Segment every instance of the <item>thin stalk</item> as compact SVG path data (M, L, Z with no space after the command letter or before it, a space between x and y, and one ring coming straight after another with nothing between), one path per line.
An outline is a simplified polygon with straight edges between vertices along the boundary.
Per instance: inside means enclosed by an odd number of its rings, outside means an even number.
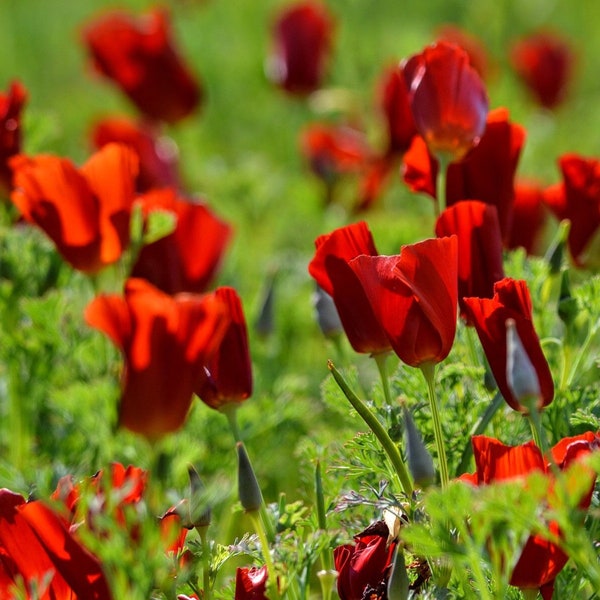
M447 461L438 405L437 398L435 392L435 363L429 362L420 366L422 372L427 384L430 407L432 415L435 439L438 457L441 485L443 489L447 488L449 481L449 477Z
M277 582L276 572L271 554L267 537L259 511L248 511L247 513L259 538L263 555L269 576L267 586L269 589L271 596L274 592L276 598L280 598Z
M344 378L335 367L331 361L328 361L328 367L338 385L348 400L377 438L391 462L400 481L403 491L410 498L414 489L406 466L398 448L391 439L385 429L376 417L369 409L350 388Z
M389 356L389 352L373 354L372 356L378 368L384 394L384 398L389 412L391 423L391 429L394 431L399 431L399 425L397 415L393 408L387 366Z
M434 203L434 213L437 220L440 214L446 207L446 187L447 171L450 161L446 155L441 153L437 157L439 166L436 187L436 197Z
M572 384L575 377L579 370L582 361L584 357L589 355L588 349L594 337L598 331L600 325L596 324L588 331L586 338L581 346L577 355L571 366L568 370L568 374L564 387L561 382L561 389L569 388Z
M199 533L202 545L203 581L203 600L212 600L212 594L210 582L210 549L207 537L207 527L199 527L197 529Z
M333 582L335 578L332 562L332 558L329 549L325 549L321 552L320 559L322 568L317 575L319 579L321 587L321 592L323 600L330 600L331 596ZM315 489L318 526L320 530L325 531L327 530L326 514L324 496L321 473L321 462L317 460L315 471Z

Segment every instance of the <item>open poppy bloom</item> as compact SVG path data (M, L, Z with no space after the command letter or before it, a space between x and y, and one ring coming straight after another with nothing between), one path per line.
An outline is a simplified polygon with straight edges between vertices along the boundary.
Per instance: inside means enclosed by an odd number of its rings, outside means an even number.
M190 407L194 390L204 366L217 349L227 326L225 310L220 299L213 295L179 294L171 297L143 280L133 278L126 281L124 297L113 295L99 295L88 306L85 312L87 324L105 333L123 352L125 361L121 399L119 409L119 425L153 440L178 429L183 425Z
M360 255L377 255L374 241L366 223L362 221L335 230L329 234L320 236L315 240L316 252L308 268L309 272L323 290L332 297L345 332L355 352L376 354L389 351L391 347L386 335L375 314L359 280L348 263L352 259Z
M560 220L568 219L570 223L567 244L574 263L576 267L596 266L600 265L600 258L593 242L600 226L600 161L594 158L586 158L576 154L565 154L559 158L559 164L562 174L562 182L548 188L544 193L544 202L555 216Z
M18 80L11 83L8 91L4 94L0 94L0 190L4 193L8 194L12 187L12 170L9 165L9 159L19 153L21 148L21 112L27 99L27 92L24 86Z
M394 351L402 361L411 366L418 367L427 363L437 363L446 358L453 345L457 321L458 243L456 235L426 240L416 244L403 246L399 255L389 256L372 256L362 255L350 260L349 265L360 283L369 302Z
M162 10L154 10L139 16L116 10L101 16L84 26L83 39L92 57L97 70L116 84L147 118L174 124L196 110L202 96L201 87L180 57L172 40L168 14Z
M32 158L22 155L14 157L10 162L14 176L14 190L10 198L26 220L39 226L53 242L62 256L73 268L88 273L94 273L104 267L117 261L130 242L130 215L135 192L134 186L138 168L138 160L133 150L119 144L109 144L93 155L82 167L78 168L67 159L49 155L40 155Z
M507 320L514 319L517 333L536 372L539 383L540 395L538 402L538 409L551 404L554 394L554 384L548 363L543 353L532 319L532 305L529 291L525 281L505 278L495 283L493 298L485 298L467 297L463 299L467 319L476 329L484 351L499 389L506 402L515 410L526 412L530 409L521 405L511 390L507 380Z
M241 567L237 569L236 574L235 593L234 600L268 600L265 594L268 577L267 566L259 567Z
M267 74L275 84L291 94L302 96L309 94L320 87L327 68L331 50L334 25L333 19L325 5L312 0L305 0L287 7L277 16L273 28L273 47L267 63Z
M145 217L154 211L166 211L176 214L176 224L173 232L144 246L141 250L132 271L132 277L145 279L166 293L175 294L182 292L199 293L204 292L209 286L218 272L228 243L232 233L230 225L218 218L205 203L189 200L182 197L172 188L150 191L138 199Z
M40 500L28 502L20 495L7 489L0 489L0 594L2 598L15 598L17 589L28 597L44 600L75 598L88 598L92 600L110 600L112 595L98 559L84 548L71 532L68 523Z
M241 301L235 289L230 287L220 287L215 292L215 296L221 300L229 314L227 329L217 350L204 368L205 377L201 378L195 392L203 402L212 408L219 409L225 405L232 403L240 403L251 397L253 381L246 322Z
M537 471L550 477L554 477L548 458L543 456L539 448L532 442L516 447L507 446L495 439L480 435L472 438L476 468L476 473L463 475L460 479L476 485L486 485L495 482L523 477ZM550 541L540 534L529 536L512 571L510 584L523 589L539 589L544 599L548 600L552 598L555 579L567 562L568 557L557 544ZM553 461L560 471L567 470L571 464L598 448L599 437L591 431L580 435L563 439L552 448L551 453ZM595 474L590 470L589 475L589 489L579 503L579 508L586 511L589 506L595 481ZM548 523L549 531L560 537L560 529L555 522Z
M412 56L403 67L409 93L409 100L416 127L419 133L423 137L432 153L437 156L448 156L450 161L460 160L473 146L477 145L485 130L489 103L484 85L476 71L471 65L467 53L456 45L441 41L428 46L422 53Z

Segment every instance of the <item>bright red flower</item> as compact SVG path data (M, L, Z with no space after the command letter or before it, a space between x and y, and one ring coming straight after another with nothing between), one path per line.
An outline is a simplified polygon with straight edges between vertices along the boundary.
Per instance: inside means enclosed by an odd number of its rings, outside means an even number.
M385 588L396 546L395 541L389 542L389 529L385 522L377 521L362 532L354 537L355 543L343 545L334 549L334 561L335 567L338 572L337 588L340 600L362 600L368 596L364 592L378 593L381 587Z
M112 596L99 561L80 544L70 532L68 524L41 501L25 502L22 496L3 488L0 492L0 594L2 598L13 598L14 590L26 588L28 597L34 597L34 589L39 590L35 596L41 600L68 600L72 598L88 598L92 600L110 600Z
M533 442L514 447L507 446L497 440L484 436L474 436L472 439L477 473L464 475L460 478L476 485L485 485L498 481L509 480L526 476L536 471L543 473L552 478L553 472L548 460ZM555 579L569 558L556 544L549 541L540 535L532 535L528 539L523 548L519 559L512 572L510 584L523 589L540 589L544 598L551 598ZM581 435L563 439L551 449L553 461L562 472L580 458L597 449L600 441L596 434L588 432ZM585 510L589 507L594 486L595 474L590 470L589 477L589 490L579 503L580 509ZM548 527L553 534L560 536L560 531L556 522L549 522Z
M175 123L193 112L201 101L202 89L179 55L171 36L169 17L165 10L154 10L140 16L117 10L96 18L83 29L83 39L92 57L97 70L116 84L129 98L144 115L153 120Z
M110 143L117 143L124 144L132 148L137 154L139 158L139 171L136 188L138 192L145 192L155 188L172 187L176 189L180 187L178 170L178 153L176 144L172 139L160 135L157 127L147 122L137 123L126 117L110 117L97 122L94 126L92 133L92 138L94 146L99 149Z
M174 213L177 218L175 229L172 233L143 247L140 252L132 271L132 277L145 279L163 291L172 294L183 292L198 293L204 292L212 282L220 267L224 253L232 233L231 226L217 217L205 203L197 202L180 197L175 190L166 188L152 191L139 198L145 216L154 211L165 211Z
M311 0L305 0L286 7L277 17L273 26L273 47L267 65L268 74L273 82L289 93L301 96L309 94L320 87L326 71L331 53L334 24L333 18L324 4Z
M320 236L315 240L316 252L308 268L309 272L321 288L333 298L337 310L345 332L355 352L376 354L390 350L390 343L374 312L359 280L348 263L352 259L362 254L377 255L377 251L371 234L366 223L361 221L335 230L329 234Z
M576 154L565 154L559 158L559 164L562 174L562 182L547 189L544 195L545 204L559 220L568 219L570 224L567 244L573 260L576 266L583 267L590 265L597 266L600 260L592 243L600 226L600 161L593 158L585 158Z
M543 239L544 227L547 221L547 211L544 205L544 189L538 183L521 181L516 183L512 214L511 225L505 240L506 249L524 248L529 256L540 253Z
M259 568L255 567L248 568L246 567L238 568L236 572L236 580L234 600L268 600L265 594L268 576L267 567L265 566Z
M495 207L476 200L464 200L444 210L437 220L435 228L436 236L441 237L457 234L458 242L458 292L459 304L464 317L463 296L493 297L494 283L504 277L501 232Z
M18 81L14 81L6 94L0 94L0 190L4 193L8 194L12 188L12 170L9 165L9 159L19 153L21 148L21 113L27 99L27 92L24 86Z
M507 381L507 363L506 320L514 319L517 332L527 354L537 373L541 395L539 402L539 409L551 403L554 393L554 386L551 372L541 347L532 319L532 305L529 291L525 281L505 278L495 283L493 298L463 298L464 310L469 321L475 326L484 351L499 389L506 402L515 410L528 411L527 407L521 405L512 393Z
M26 220L39 226L53 242L62 256L73 268L89 273L93 273L118 260L130 241L130 214L134 196L134 184L138 166L137 156L130 148L111 143L96 153L80 168L75 167L69 160L49 155L42 155L31 158L21 155L14 157L10 162L14 175L14 190L10 198Z
M119 410L119 425L143 435L152 440L179 429L184 423L192 401L192 395L203 367L217 349L228 324L222 302L214 295L179 294L171 297L142 279L129 279L126 283L124 297L113 295L102 295L93 300L84 312L88 324L102 331L120 348L125 358L122 395Z
M437 363L446 358L453 345L457 322L458 242L455 235L448 237L426 240L416 244L403 246L399 255L391 256L373 256L361 255L348 263L361 284L365 294L394 351L405 364L416 367L429 363Z
M460 160L473 146L477 145L485 130L488 107L488 100L485 88L479 76L470 64L468 56L465 51L455 45L440 41L427 47L423 52L410 58L404 66L404 72L409 90L409 98L416 127L420 134L424 138L433 154L448 155L452 161Z
M215 292L215 296L222 300L229 314L229 324L216 353L204 367L206 377L201 378L200 382L195 391L202 401L209 406L216 409L231 403L241 403L252 395L252 368L249 349L247 328L242 303L235 289L228 287L220 287Z
M575 56L568 41L555 32L541 31L520 40L513 45L510 52L510 61L517 74L537 102L542 106L549 109L555 108L564 100L572 80L575 63Z

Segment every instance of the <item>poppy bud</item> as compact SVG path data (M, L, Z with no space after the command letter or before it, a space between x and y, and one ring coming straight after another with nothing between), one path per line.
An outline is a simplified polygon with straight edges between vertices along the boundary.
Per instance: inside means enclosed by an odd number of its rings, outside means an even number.
M248 455L242 442L237 442L238 464L238 491L240 502L246 511L258 511L263 501L261 491Z
M416 485L426 487L430 484L435 481L435 471L432 458L424 444L421 435L416 426L408 409L403 406L403 410L406 438L406 450L408 467Z
M313 296L313 304L315 309L318 324L325 337L330 338L336 337L342 333L343 329L339 316L332 297L324 291L321 287L317 285L316 290Z
M205 488L203 483L196 469L192 465L188 465L188 474L190 482L190 504L189 508L190 520L193 526L197 528L208 527L211 521L211 508L207 503L204 496Z
M506 323L507 345L507 353L506 374L508 386L511 392L518 402L526 406L528 405L530 400L539 401L541 394L539 380L535 369L524 347L517 331L514 319L507 319Z
M393 562L387 586L387 594L388 600L407 600L409 592L409 581L405 563L403 550L400 544L398 544L395 556Z
M572 324L577 315L578 309L577 301L571 294L569 279L568 270L562 270L560 293L557 312L560 319L568 326Z

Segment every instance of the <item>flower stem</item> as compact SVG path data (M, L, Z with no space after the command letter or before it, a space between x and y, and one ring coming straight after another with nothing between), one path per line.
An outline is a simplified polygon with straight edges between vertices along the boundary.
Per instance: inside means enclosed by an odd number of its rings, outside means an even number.
M248 511L247 513L259 538L263 555L269 576L267 586L270 592L274 593L276 598L280 597L277 585L277 578L273 560L272 558L266 533L261 516L259 511Z
M207 537L207 527L199 527L198 530L202 545L203 580L203 600L212 600L212 595L210 585L210 549Z
M393 410L393 406L390 389L389 380L387 369L387 361L389 357L389 352L382 353L379 353L372 355L378 368L379 373L382 384L383 391L386 404L390 416L391 424L391 430L398 433L400 430L399 424L396 412Z
M376 417L349 387L347 383L343 377L335 367L331 361L328 361L328 367L338 385L351 404L371 430L381 444L391 462L400 481L403 491L410 498L414 489L406 466L398 448L391 439L385 429Z

